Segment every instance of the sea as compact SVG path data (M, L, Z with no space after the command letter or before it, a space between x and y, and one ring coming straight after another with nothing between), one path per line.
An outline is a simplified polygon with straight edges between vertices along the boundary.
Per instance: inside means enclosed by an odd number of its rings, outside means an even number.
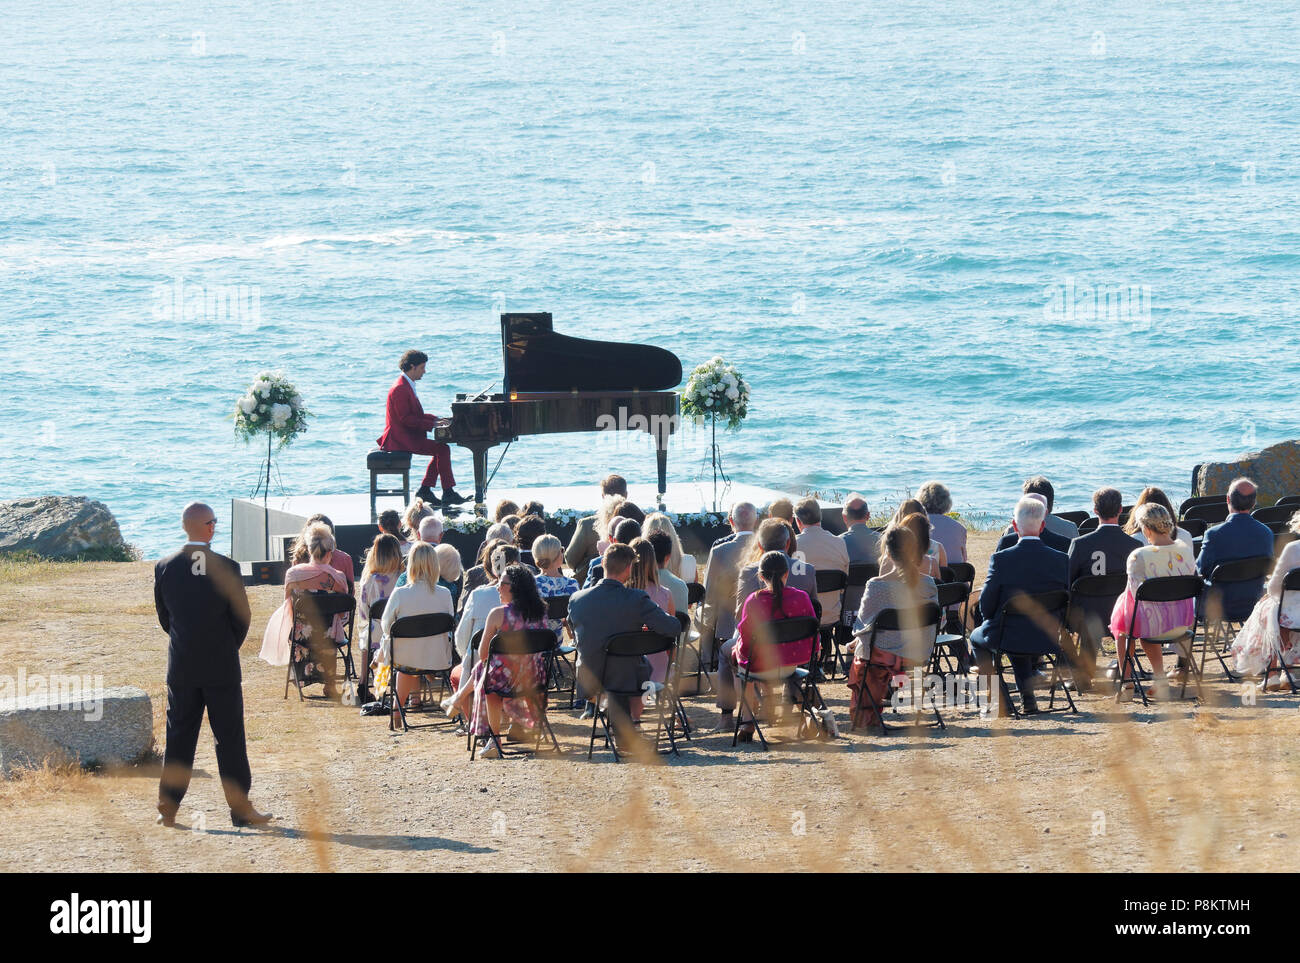
M182 504L202 497L222 513L256 487L264 449L235 437L233 404L261 370L282 371L312 412L308 431L275 457L272 494L360 493L401 351L419 347L432 357L420 394L427 409L446 414L455 393L483 390L501 379L500 313L549 310L561 334L663 346L691 367L721 355L751 384L752 411L740 429L717 436L729 477L794 493L859 491L886 506L933 478L949 485L957 511L1007 516L1027 475L1044 473L1056 483L1059 509L1086 509L1094 487L1162 485L1175 500L1189 493L1192 466L1295 437L1300 260L1300 7L1286 3L1125 0L1121 2L613 2L370 0L228 0L218 2L0 0L0 372L0 498L64 493L102 499L147 558L176 544ZM649 483L655 462L644 438L559 435L519 439L498 467L499 486L593 484L610 470ZM686 424L669 452L669 488L711 477L708 428ZM468 452L455 451L459 489L473 487Z

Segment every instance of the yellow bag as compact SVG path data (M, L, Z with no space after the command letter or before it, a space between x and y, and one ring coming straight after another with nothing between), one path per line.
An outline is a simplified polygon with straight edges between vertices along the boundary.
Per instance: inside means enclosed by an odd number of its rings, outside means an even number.
M372 679L372 691L378 696L387 690L391 681L391 668L387 663L382 663L374 668Z

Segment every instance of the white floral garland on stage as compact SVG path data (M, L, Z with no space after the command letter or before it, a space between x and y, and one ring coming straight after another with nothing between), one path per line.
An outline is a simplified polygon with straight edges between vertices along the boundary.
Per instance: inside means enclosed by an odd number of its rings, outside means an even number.
M726 523L727 516L725 512L692 512L684 513L664 512L676 528L695 525L704 526L722 525ZM444 529L469 534L484 531L494 523L481 516L458 515L444 518ZM550 527L563 528L593 513L579 510L563 509L555 512L544 513L543 517Z

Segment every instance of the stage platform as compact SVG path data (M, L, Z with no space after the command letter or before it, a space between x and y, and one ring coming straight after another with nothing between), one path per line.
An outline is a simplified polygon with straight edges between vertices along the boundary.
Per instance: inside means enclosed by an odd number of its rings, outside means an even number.
M370 520L368 491L355 494L298 495L274 498L269 500L270 559L284 559L284 540L296 535L310 516L322 512L334 523L340 548L357 558L378 532ZM550 516L561 511L593 513L600 497L597 485L524 488L494 487L487 498L489 514L499 501L507 498L521 505L530 500L540 501L548 517L548 529L567 543L573 524L561 525ZM687 551L706 554L713 538L726 532L725 516L732 503L749 500L761 510L780 496L797 500L798 495L734 481L720 499L721 519L693 519L689 525L679 525L679 534ZM248 499L232 499L231 557L244 563L266 558L262 502ZM680 515L708 513L712 511L712 486L688 482L672 482L665 497L663 510ZM445 539L458 545L465 559L482 541L482 531L457 533L454 528L457 522L469 522L476 517L471 510L448 510L442 514L452 527ZM629 499L648 512L658 509L654 484L630 484ZM839 507L823 502L828 530L841 531ZM379 498L376 509L405 510L400 498Z

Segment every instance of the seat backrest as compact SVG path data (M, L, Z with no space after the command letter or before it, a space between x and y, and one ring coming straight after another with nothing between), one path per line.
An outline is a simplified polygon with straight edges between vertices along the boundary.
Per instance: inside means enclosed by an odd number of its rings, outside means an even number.
M1296 568L1288 571L1283 580L1282 591L1284 593L1288 591L1300 591L1300 568Z
M907 629L938 627L941 619L941 607L938 603L929 602L911 609L886 609L881 611L873 621L873 631L896 631Z
M527 628L496 633L489 644L489 653L499 655L522 656L553 651L559 642L553 630L542 628Z
M548 618L554 620L562 620L567 618L570 596L568 595L554 595L544 599L546 605Z
M429 613L399 617L393 623L389 632L390 638L421 638L448 633L453 630L454 620L449 613ZM479 640L477 634L474 641Z
M1197 518L1187 518L1179 521L1179 526L1189 533L1194 538L1203 537L1210 524L1205 519Z
M1090 516L1079 523L1078 527L1081 535L1086 534L1095 530L1099 527L1100 521L1096 516Z
M388 600L387 598L381 598L371 604L369 609L371 620L377 620L382 619Z
M243 579L246 585L283 585L288 565L286 561L278 560L271 561L259 561L250 563L251 574Z
M1252 517L1261 522L1266 523L1280 522L1285 523L1299 510L1300 506L1290 505L1275 505L1256 509L1251 513Z
M1071 522L1077 526L1082 524L1091 514L1087 511L1066 511L1064 512L1053 512L1054 515L1067 521Z
M847 578L847 587L864 587L869 580L879 575L879 565L875 563L858 562L850 564Z
M949 582L954 582L958 581L954 572L949 566L940 566L940 577L938 582L942 583Z
M818 634L820 627L819 619L809 616L800 616L773 620L765 623L759 623L763 630L764 637L763 641L773 644L782 644L801 640Z
M1212 584L1228 584L1252 581L1266 577L1271 569L1273 560L1271 556L1258 556L1228 561L1215 566L1209 578Z
M1226 520L1229 510L1226 499L1222 502L1196 505L1189 508L1184 515L1186 519L1201 519L1210 524L1216 524Z
M945 608L963 603L970 595L971 589L969 585L962 581L942 582L937 586L938 600L938 605Z
M1028 617L1035 618L1063 613L1068 606L1070 594L1067 590L1056 590L1048 592L1036 593L1015 592L1001 606L1002 617Z
M948 567L952 572L954 580L963 582L972 587L976 576L975 566L967 562L950 561Z
M1276 506L1288 505L1300 507L1300 495L1287 495L1278 499L1275 503Z
M310 605L314 605L316 610L322 617L330 618L336 615L348 614L355 610L356 602L355 597L345 592L333 592L314 591L301 594L297 597Z
M1128 577L1124 574L1117 573L1106 575L1084 575L1075 580L1070 590L1072 599L1077 598L1109 598L1113 599L1125 591Z
M703 600L705 593L705 588L703 584L699 582L693 581L687 583L688 591L688 605L695 605L699 603Z
M815 575L816 585L818 593L838 592L843 590L848 583L847 574L838 570L824 569L816 571Z
M632 631L611 636L605 643L605 651L608 657L627 658L652 655L668 651L676 645L677 641L675 637L669 636L646 630Z
M1135 602L1173 602L1198 598L1204 588L1204 581L1199 575L1180 575L1148 578L1138 586L1134 596Z
M679 611L676 614L679 622L681 635L682 633L683 637L690 627L690 617L687 612Z
M1184 500L1180 505L1178 509L1178 514L1180 518L1184 517L1190 509L1197 506L1208 505L1226 504L1227 494L1225 493L1221 495L1197 496L1190 497Z

